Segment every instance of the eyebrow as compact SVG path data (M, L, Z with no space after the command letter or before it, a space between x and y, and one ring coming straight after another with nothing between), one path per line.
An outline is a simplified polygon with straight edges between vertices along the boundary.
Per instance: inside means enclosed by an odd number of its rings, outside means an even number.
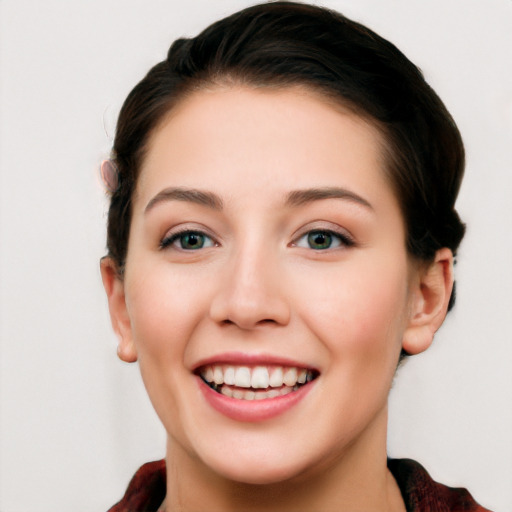
M223 207L222 199L214 193L194 189L190 189L178 187L170 187L161 191L149 201L144 211L146 213L162 202L175 201L181 201L190 202L208 207L209 208L220 211Z
M219 211L223 209L223 201L218 195L211 192L203 191L196 189L190 189L179 187L170 187L161 191L149 201L145 209L146 213L162 202L175 201L182 201L195 203ZM315 201L329 199L342 199L352 201L365 207L373 210L372 205L366 200L357 194L349 190L338 187L325 187L321 188L313 188L293 191L288 194L285 203L286 206L297 207Z
M288 194L285 204L288 206L296 207L301 205L319 200L330 199L342 199L351 201L361 205L373 211L372 205L367 200L355 193L344 188L334 187L324 187L322 188L315 188L293 191Z

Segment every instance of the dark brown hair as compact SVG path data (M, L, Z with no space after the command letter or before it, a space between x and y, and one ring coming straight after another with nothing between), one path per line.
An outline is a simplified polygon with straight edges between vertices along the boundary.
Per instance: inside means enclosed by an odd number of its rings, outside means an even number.
M392 44L362 25L328 9L292 2L274 2L252 6L214 23L194 38L176 40L170 48L167 59L155 65L128 96L120 112L112 156L119 171L119 185L112 195L108 218L107 250L122 275L127 252L131 215L131 201L150 136L174 105L187 95L201 88L227 84L279 88L300 85L315 90L373 122L383 134L385 141L386 172L398 198L406 224L408 252L415 258L429 262L439 248L449 247L455 254L465 230L454 207L464 170L464 148L458 129L441 100L425 81L420 70Z

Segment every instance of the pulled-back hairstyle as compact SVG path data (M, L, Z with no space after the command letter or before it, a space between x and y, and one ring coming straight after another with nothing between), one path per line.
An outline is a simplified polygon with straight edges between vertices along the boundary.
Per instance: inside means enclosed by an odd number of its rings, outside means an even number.
M314 90L372 122L382 134L384 140L385 172L398 199L406 224L406 241L409 254L421 261L430 262L439 248L448 247L455 253L464 234L464 228L454 207L464 170L464 148L458 129L441 100L425 81L420 70L392 44L362 25L328 9L299 3L282 1L252 6L214 23L194 38L176 40L170 48L167 59L155 65L128 96L120 112L112 155L119 173L118 187L112 194L108 218L107 248L121 276L125 265L131 218L131 202L150 137L172 108L187 95L207 87L238 85L260 88L279 88L301 86Z

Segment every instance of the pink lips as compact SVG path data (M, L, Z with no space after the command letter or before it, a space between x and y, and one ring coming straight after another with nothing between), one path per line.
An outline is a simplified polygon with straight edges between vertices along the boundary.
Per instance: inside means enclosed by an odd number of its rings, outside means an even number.
M223 415L236 421L245 422L259 422L273 418L289 410L299 403L309 393L315 381L307 382L288 394L260 400L245 400L230 397L220 393L207 384L200 376L196 375L198 386L209 405ZM279 365L304 368L304 364L289 360L272 356L250 355L239 353L231 353L202 360L196 367L196 372L202 367L213 364L220 364L247 365L251 366L258 365Z
M280 365L294 367L307 367L303 363L284 357L280 357L264 354L259 354L253 355L240 352L231 352L206 358L197 362L194 367L197 371L199 367L211 364L222 363L238 365L255 365L259 364L264 365Z
M255 422L267 420L283 413L291 408L304 398L311 388L313 381L286 395L263 400L241 400L224 396L211 388L199 377L197 377L198 384L202 393L209 404L216 410L222 414L234 420L244 422Z

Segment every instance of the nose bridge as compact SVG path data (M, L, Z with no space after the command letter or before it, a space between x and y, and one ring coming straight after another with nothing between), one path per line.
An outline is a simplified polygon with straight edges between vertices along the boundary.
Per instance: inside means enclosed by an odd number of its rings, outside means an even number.
M250 329L259 324L271 322L282 325L288 323L290 312L285 292L278 282L279 266L279 252L274 245L252 233L247 233L233 249L226 267L224 274L212 304L211 311L212 316L216 321L235 324L244 329Z
M275 260L273 263L271 258L272 249L263 247L261 243L253 237L247 236L245 242L241 244L234 253L233 258L233 280L232 284L236 291L243 295L253 287L253 293L262 292L266 287L265 285L266 273L262 271L265 269L265 262L269 273L275 266Z

